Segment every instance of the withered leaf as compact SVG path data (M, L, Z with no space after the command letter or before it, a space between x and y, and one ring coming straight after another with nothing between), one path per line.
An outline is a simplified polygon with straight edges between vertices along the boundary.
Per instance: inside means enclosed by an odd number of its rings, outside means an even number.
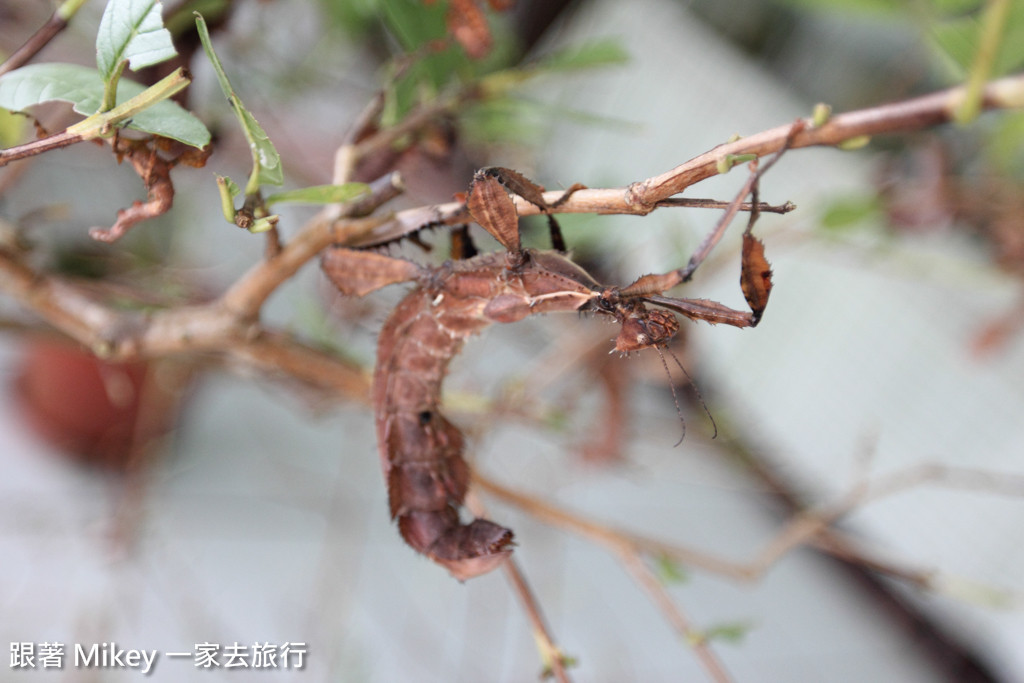
M544 188L530 180L518 172L508 168L500 167L489 167L483 170L488 175L496 178L510 191L543 210L549 208L543 197Z
M329 248L323 255L321 265L329 280L345 295L363 296L385 286L415 279L421 273L421 267L416 263L371 252L340 248Z
M745 298L753 313L753 325L758 323L766 307L772 286L772 272L771 267L765 256L763 243L749 232L745 232L743 240L742 254L741 287Z
M518 251L520 247L520 235L515 205L498 180L484 171L480 171L475 174L467 203L468 209L474 220L492 235L509 251Z

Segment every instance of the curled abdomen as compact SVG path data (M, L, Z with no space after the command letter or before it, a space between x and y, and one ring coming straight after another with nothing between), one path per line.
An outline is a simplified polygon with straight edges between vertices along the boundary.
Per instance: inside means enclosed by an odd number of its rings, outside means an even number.
M464 525L459 515L471 475L463 457L464 440L460 431L439 412L441 385L451 359L460 350L465 338L486 326L488 321L480 316L474 298L445 297L418 287L403 299L381 329L373 392L378 444L387 483L391 516L396 519L402 536L411 547L447 568L460 581L488 572L502 563L511 554L512 531L481 518Z

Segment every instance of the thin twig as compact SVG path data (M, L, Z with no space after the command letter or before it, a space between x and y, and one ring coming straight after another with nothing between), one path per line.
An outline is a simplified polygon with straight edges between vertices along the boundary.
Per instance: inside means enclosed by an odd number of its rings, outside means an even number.
M752 193L757 184L760 175L756 168L756 160L751 163L752 168L747 180L715 225L691 256L685 268L679 270L681 281L685 283L691 279L695 271L711 251L719 242L735 216L739 212L740 206L745 198Z
M546 624L538 602L524 576L515 560L510 559L503 565L503 570L514 591L520 599L523 606L531 623L538 646L541 650L542 658L546 670L545 674L549 672L561 683L570 683L571 680L565 667L564 655L555 643Z
M564 654L556 644L544 617L540 605L523 573L514 559L508 559L503 566L506 578L519 598L530 622L546 669L550 667L550 672L561 683L569 683L570 679L565 668ZM465 506L477 517L486 517L486 507L474 491L470 490L465 497Z
M674 207L720 209L727 209L732 202L728 201L702 198L670 197L659 202L657 207ZM791 202L776 205L760 202L755 205L750 202L740 202L739 211L744 212L750 212L755 209L763 213L786 214L796 209L796 205Z
M8 163L30 157L50 151L70 146L84 140L84 135L64 131L6 149L0 149L0 167L6 166Z
M0 75L10 72L26 64L59 33L68 26L68 21L78 10L85 0L71 0L61 4L40 28L0 65Z
M739 580L750 581L759 579L787 553L805 544L814 544L826 552L835 552L841 559L856 562L882 573L905 580L925 590L933 587L934 573L908 569L885 561L869 553L861 553L854 543L832 528L836 521L870 502L927 484L935 484L966 490L979 490L1015 497L1024 497L1024 477L927 463L883 475L857 485L834 503L793 517L749 562L742 563L724 559L676 544L654 539L596 522L553 505L532 495L503 486L474 470L473 481L481 489L520 508L537 519L588 538L618 555L641 554L669 557L686 565Z
M665 618L678 634L689 644L702 665L716 683L729 683L732 679L717 656L708 645L707 641L694 630L688 620L666 589L643 560L643 559L634 553L620 552L619 557L621 562L641 587L647 592L650 599L662 612Z

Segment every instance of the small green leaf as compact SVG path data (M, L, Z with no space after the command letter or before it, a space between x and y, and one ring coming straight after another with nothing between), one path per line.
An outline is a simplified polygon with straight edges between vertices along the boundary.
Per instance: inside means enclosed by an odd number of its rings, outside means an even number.
M56 63L41 63L29 65L0 76L0 106L15 111L22 111L35 105L54 100L69 102L77 113L90 116L99 111L103 100L104 86L102 78L97 70L77 65ZM200 148L209 143L211 134L200 121L174 101L163 99L145 109L133 114L127 127L144 132L169 138ZM117 87L117 101L121 103L138 96L147 90L143 85L122 78Z
M748 153L746 154L728 154L720 158L716 163L716 169L719 174L724 174L729 172L734 166L752 161L758 158L758 155L754 153Z
M348 183L341 185L324 185L314 186L276 193L272 194L264 199L267 206L277 203L294 203L317 204L342 203L351 201L366 195L370 192L369 186L363 183Z
M832 113L832 107L828 104L819 102L814 106L812 114L812 125L816 128L821 126L827 123Z
M222 214L227 222L234 223L235 217L235 209L233 200L241 191L239 187L227 176L215 175L222 210Z
M248 229L249 232L255 234L266 232L276 227L280 217L276 214L257 219Z
M688 582L689 578L684 568L670 556L663 554L655 558L655 570L658 577L661 582L667 584L676 584Z
M206 23L202 16L196 13L196 26L205 51L214 69L222 90L233 109L249 144L253 160L253 169L245 188L245 194L250 195L255 194L263 184L281 185L283 181L283 171L279 154L267 135L255 118L244 106L241 100L234 91L219 59L214 52Z
M836 145L837 148L844 151L852 151L864 148L870 143L871 137L867 135L860 135L844 140Z
M110 0L106 7L100 23L96 41L97 65L104 81L110 81L121 61L128 60L132 71L165 61L177 55L168 30L164 27L162 17L162 3L158 0Z
M867 219L877 215L881 208L877 196L872 196L843 198L832 202L826 209L821 219L821 227L828 231L836 232L850 227Z
M738 643L743 640L748 633L755 627L751 622L731 622L713 626L705 630L699 634L699 638L702 642L715 641L734 643Z
M236 112L240 117L254 160L254 168L253 175L257 180L250 179L246 188L247 194L251 194L258 190L259 186L264 184L277 185L283 184L283 170L280 157L275 147L252 113L243 107L240 100L237 100Z

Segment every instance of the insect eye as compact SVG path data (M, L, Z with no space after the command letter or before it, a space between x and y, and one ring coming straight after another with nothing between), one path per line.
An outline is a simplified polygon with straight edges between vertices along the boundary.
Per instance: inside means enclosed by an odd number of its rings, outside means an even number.
M424 426L430 423L432 416L432 411L423 411L419 413L418 417L420 424Z

